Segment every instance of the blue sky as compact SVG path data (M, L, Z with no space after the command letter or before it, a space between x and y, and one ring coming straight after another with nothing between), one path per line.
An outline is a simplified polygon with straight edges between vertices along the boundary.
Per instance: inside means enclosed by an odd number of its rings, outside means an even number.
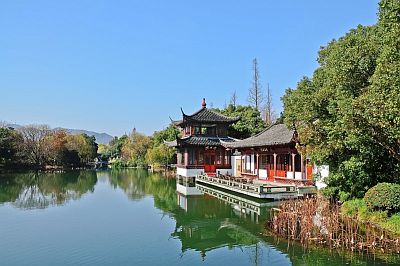
M319 0L296 1L292 0L272 1L261 0L257 1L187 1L182 0L158 1L102 1L98 0L86 1L36 1L4 0L0 2L0 120L22 124L43 123L56 127L78 128L119 135L130 131L134 126L141 132L150 134L167 126L170 117L180 119L180 106L189 114L200 109L201 99L205 97L209 106L222 107L229 99L232 92L236 89L241 104L247 104L248 89L251 85L252 59L256 57L258 61L262 85L270 84L275 108L278 113L283 109L280 99L287 87L295 87L297 82L305 75L310 76L317 65L316 61L318 50L332 39L340 37L359 24L366 25L374 24L377 18L378 1L352 0L323 1Z

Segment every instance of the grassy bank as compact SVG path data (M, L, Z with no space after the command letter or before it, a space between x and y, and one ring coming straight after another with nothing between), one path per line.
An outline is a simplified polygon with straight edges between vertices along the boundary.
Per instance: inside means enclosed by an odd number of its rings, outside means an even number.
M364 199L355 199L344 202L341 208L341 212L343 216L355 219L362 223L369 223L374 224L392 232L400 235L400 212L389 215L387 211L370 211L365 203Z

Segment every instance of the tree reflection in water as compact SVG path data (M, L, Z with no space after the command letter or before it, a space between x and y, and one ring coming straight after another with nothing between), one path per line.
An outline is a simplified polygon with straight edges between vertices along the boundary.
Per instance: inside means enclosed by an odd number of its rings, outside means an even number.
M363 265L373 262L376 266L400 261L398 256L386 256L364 257L357 254L335 251L317 247L305 251L301 245L289 245L285 240L272 237L265 236L265 223L268 218L269 208L277 203L266 204L254 199L242 197L242 201L249 205L237 205L241 200L241 196L236 194L228 195L227 191L220 192L214 189L207 189L207 193L201 196L185 196L176 192L176 178L169 178L157 173L150 173L145 170L126 170L108 171L110 182L114 188L120 187L129 198L136 201L148 196L152 196L154 200L154 206L163 211L163 215L167 215L175 220L175 227L170 236L181 241L181 256L191 249L198 252L203 261L208 252L222 248L232 249L237 248L247 255L250 265L260 265L272 260L272 253L277 251L287 255L293 265L326 265L327 260L332 265L342 265L347 263Z
M331 250L315 247L305 250L299 245L289 245L285 240L272 237L265 236L265 222L268 218L269 206L256 200L242 197L236 194L230 194L226 191L198 186L205 194L201 196L186 196L176 192L176 178L169 178L160 174L150 173L146 170L135 170L127 169L101 172L88 171L60 173L41 173L9 174L0 176L0 204L6 203L18 208L27 209L41 209L54 205L60 205L72 200L81 198L85 194L93 192L97 181L97 176L107 178L112 188L121 188L129 199L136 202L145 197L151 197L154 203L154 207L162 211L163 217L168 216L174 221L174 225L170 232L165 235L160 234L160 237L172 238L179 241L181 246L179 252L181 256L189 255L194 252L199 254L199 260L204 259L211 254L230 254L227 250L238 250L247 256L249 264L258 265L274 262L274 258L282 259L282 253L288 260L288 264L297 265L324 265L329 261L329 265L362 264L386 265L390 263L399 265L400 257L381 254L363 255L335 250ZM106 208L97 211L105 212Z
M259 261L263 251L258 250L259 240L256 235L264 228L262 222L258 223L254 223L249 216L241 214L232 208L232 205L208 195L192 197L186 197L176 192L176 179L167 177L157 173L149 173L148 171L134 170L114 170L108 173L110 182L114 188L118 187L122 189L131 200L138 200L146 196L153 196L155 207L163 211L164 215L168 215L176 221L174 230L171 234L172 238L179 239L182 245L181 249L182 255L188 250L194 250L199 252L203 260L207 252L222 247L227 247L230 249L234 247L243 247L243 251L247 253L247 247L251 247L251 251L248 251L252 261ZM179 206L183 199L186 209ZM252 249L259 251L253 254Z
M72 172L58 173L40 173L34 172L15 174L2 175L0 178L0 203L10 203L17 208L28 209L42 209L54 205L60 205L64 204L70 200L76 200L86 193L92 192L97 181L96 171L70 171Z

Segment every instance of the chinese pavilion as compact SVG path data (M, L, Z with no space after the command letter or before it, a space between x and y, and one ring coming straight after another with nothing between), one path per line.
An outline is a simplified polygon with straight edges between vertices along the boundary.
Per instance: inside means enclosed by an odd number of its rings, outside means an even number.
M221 174L232 175L231 157L231 153L230 149L225 148L223 144L235 142L237 140L228 136L228 126L238 121L241 117L228 117L211 110L206 107L205 99L203 99L201 109L191 115L186 115L182 109L182 120L176 121L171 120L174 125L181 128L182 137L178 137L175 141L168 143L171 146L176 147L177 151L177 175L187 177L191 177L205 173L210 176Z
M234 143L228 143L224 146L228 148L234 149L236 154L241 154L234 157L233 163L233 174L236 176L242 176L250 178L287 183L311 183L312 166L307 158L297 150L297 144L300 144L298 135L295 129L290 129L283 124L275 124L260 133L256 135Z

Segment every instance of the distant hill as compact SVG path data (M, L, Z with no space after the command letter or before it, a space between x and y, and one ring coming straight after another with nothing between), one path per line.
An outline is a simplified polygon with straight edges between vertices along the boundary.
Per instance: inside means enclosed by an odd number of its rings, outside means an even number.
M106 133L101 133L90 131L78 129L70 129L58 127L57 128L53 128L57 130L64 129L67 133L71 134L76 135L84 133L88 135L89 136L94 136L96 139L96 143L101 144L108 144L114 137ZM11 127L17 129L23 126L16 124L9 124L6 126Z
M86 134L90 136L94 136L96 139L96 143L101 144L108 144L114 137L106 133L101 133L90 131L78 129L74 129L58 128L54 128L57 129L63 129L70 134L76 135L81 134Z

